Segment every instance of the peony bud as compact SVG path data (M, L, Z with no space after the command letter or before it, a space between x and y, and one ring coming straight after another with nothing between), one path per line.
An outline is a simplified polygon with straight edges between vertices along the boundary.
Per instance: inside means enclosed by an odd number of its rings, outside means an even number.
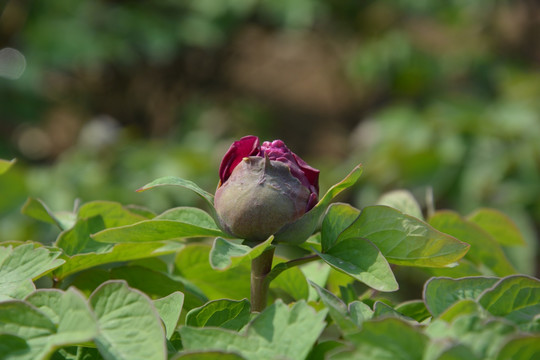
M309 166L300 158L288 149L282 141L264 142L260 147L258 138L254 136L246 136L232 144L222 161L219 172L220 180L215 196L215 206L222 228L233 235L251 241L261 241L274 234L285 225L294 221L308 211L317 203L319 171Z

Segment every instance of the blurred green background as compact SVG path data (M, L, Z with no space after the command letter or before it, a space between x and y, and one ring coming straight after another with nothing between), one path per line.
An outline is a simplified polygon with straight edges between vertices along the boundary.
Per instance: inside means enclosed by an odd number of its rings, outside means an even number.
M18 158L17 166L0 178L0 240L37 240L50 243L57 236L53 229L20 216L20 209L28 196L42 198L54 211L71 209L76 201L103 199L148 206L158 212L173 206L199 204L188 192L167 190L138 194L134 190L157 177L171 175L193 180L209 191L215 190L220 159L233 140L251 133L265 140L279 138L314 167L321 169L321 192L340 179L356 164L364 163L363 182L345 199L358 207L373 204L385 190L408 188L425 207L427 194L432 190L436 208L451 208L465 215L479 207L495 207L513 217L525 235L530 246L518 256L519 270L534 275L540 215L540 5L539 1L451 0L446 1L410 0L365 1L351 0L162 0L158 1L54 0L41 1L5 0L0 3L0 159Z

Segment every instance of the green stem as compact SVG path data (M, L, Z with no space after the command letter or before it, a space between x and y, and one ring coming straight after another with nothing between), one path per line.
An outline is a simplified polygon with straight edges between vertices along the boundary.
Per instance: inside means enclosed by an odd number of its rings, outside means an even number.
M252 312L261 312L266 307L267 301L267 295L269 286L269 282L265 279L272 269L272 265L275 248L271 247L263 252L260 256L252 260L251 267L251 308Z

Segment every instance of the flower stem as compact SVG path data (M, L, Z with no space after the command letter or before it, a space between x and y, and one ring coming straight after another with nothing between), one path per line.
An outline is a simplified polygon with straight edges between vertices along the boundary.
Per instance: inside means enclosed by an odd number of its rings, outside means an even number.
M251 261L251 308L252 312L261 312L266 307L267 301L267 295L270 282L264 281L271 270L275 248L271 247L263 252L263 253Z

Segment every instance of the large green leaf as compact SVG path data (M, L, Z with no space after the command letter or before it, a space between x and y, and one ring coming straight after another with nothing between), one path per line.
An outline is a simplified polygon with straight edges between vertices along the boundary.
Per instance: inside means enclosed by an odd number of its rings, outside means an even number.
M16 159L9 160L1 159L0 160L0 175L6 172L16 163Z
M334 268L347 274L373 288L379 291L396 291L399 287L388 262L378 249L372 243L365 239L359 238L350 238L341 241L332 247L325 253L316 252L324 261Z
M78 219L89 218L100 215L102 217L106 228L116 227L120 226L129 225L140 221L147 220L148 216L143 216L137 213L117 202L107 201L94 201L83 204L79 209L77 215Z
M104 219L99 215L88 218L78 219L74 226L69 229L62 232L58 237L55 243L55 245L63 250L66 255L70 256L85 253L101 253L110 251L113 245L97 242L92 239L91 235L104 229L105 227Z
M454 236L462 241L467 242L471 247L465 258L477 265L484 266L497 276L506 276L516 273L516 271L505 255L501 247L489 233L485 231L477 225L463 218L457 213L450 211L438 211L429 219L429 223L438 230L448 234Z
M184 301L184 294L178 291L175 291L167 296L159 299L154 300L153 303L165 327L167 339L170 339L174 332L178 323L182 309Z
M321 333L325 326L324 319L326 315L326 310L316 312L303 301L296 303L290 308L278 300L262 312L240 333L230 331L225 329L211 328L183 327L179 330L185 350L190 351L203 351L213 350L235 352L249 360L272 359L304 359Z
M108 281L96 289L89 300L97 317L100 331L98 336L94 340L102 356L107 360L157 359L162 360L166 358L165 332L158 313L149 298L139 291L129 288L124 281Z
M9 334L0 334L0 359L9 359L9 355L29 353L30 352L29 347L26 341L21 337Z
M242 261L249 261L257 257L270 247L273 240L273 236L270 236L267 240L253 247L248 246L232 242L219 237L216 238L211 249L209 256L211 267L217 270L224 270L229 268L238 266Z
M312 235L319 225L322 217L333 199L341 192L355 185L358 181L362 172L362 166L358 165L340 182L332 186L313 208L296 221L287 225L278 232L275 236L276 242L284 242L296 244L302 243Z
M468 277L459 279L455 279L440 277L435 277L427 281L424 286L423 297L427 308L434 317L437 317L457 301L466 299L477 300L483 291L493 286L500 279L493 277Z
M248 300L245 299L236 301L227 299L222 299L218 300L212 301L198 308L193 309L186 315L186 325L194 327L218 327L238 331L246 325L250 321L251 306Z
M165 177L159 178L145 185L137 190L137 192L140 192L162 186L177 186L188 189L194 192L201 197L207 202L212 213L213 218L217 220L217 215L215 211L214 204L214 196L208 192L199 187L198 185L191 181L172 176Z
M323 220L321 230L321 238L322 252L325 252L333 246L337 240L340 233L352 224L360 214L361 211L347 204L339 203L330 205Z
M34 248L34 243L28 243L12 248L12 246L4 247L0 247L0 299L22 298L34 290L33 280L58 267L64 263L64 260L58 259L60 252L41 247Z
M503 317L519 325L523 328L527 329L529 324L540 314L540 280L535 278L523 275L516 275L507 277L502 279L490 289L486 290L480 297L478 301L487 311L496 316Z
M373 320L364 322L360 331L353 336L349 337L355 346L354 352L342 352L330 357L330 359L374 359L419 360L423 358L424 351L428 343L428 338L417 328L399 319L390 317L379 320Z
M10 359L30 360L47 359L56 348L63 346L91 341L97 334L98 330L96 320L85 299L77 290L72 288L64 292L57 290L39 290L29 296L25 302L17 301L5 302L0 304L0 332L8 332L26 340L28 347L25 352L14 354Z
M91 253L77 254L70 257L65 257L66 264L56 269L54 273L57 278L62 279L71 274L96 266L111 263L159 256L177 252L185 245L175 242L152 242L150 243L124 243L114 245L108 252L102 253Z
M477 210L468 216L467 220L477 225L492 236L499 244L507 246L525 246L525 241L520 231L514 222L506 215L498 210L485 208L482 208Z
M440 267L449 265L462 258L469 249L469 245L451 236L436 230L426 223L418 219L392 208L378 205L366 207L355 222L340 234L337 242L352 238L365 238L370 240L382 253L389 262L400 265L434 267Z
M272 302L276 299L280 298L287 303L289 302L298 301L302 299L307 300L309 295L309 288L307 280L302 271L297 267L292 267L281 273L274 279L270 282L269 293L269 301ZM274 263L286 260L276 257L275 256Z
M144 242L171 240L177 240L192 237L213 237L217 236L226 237L231 237L216 228L209 228L195 224L171 220L152 219L130 225L114 228L104 230L97 233L91 237L96 241L106 243Z

